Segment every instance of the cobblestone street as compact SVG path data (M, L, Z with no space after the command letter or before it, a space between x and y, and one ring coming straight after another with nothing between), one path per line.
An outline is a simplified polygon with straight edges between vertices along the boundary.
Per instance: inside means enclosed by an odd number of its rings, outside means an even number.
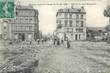
M96 42L98 43L92 42L72 42L71 44L71 48L67 49L66 47L65 49L65 45L57 46L58 47L52 46L48 48L46 48L44 47L41 51L40 56L40 60L39 65L37 71L40 73L109 73L110 71L110 45L103 42Z

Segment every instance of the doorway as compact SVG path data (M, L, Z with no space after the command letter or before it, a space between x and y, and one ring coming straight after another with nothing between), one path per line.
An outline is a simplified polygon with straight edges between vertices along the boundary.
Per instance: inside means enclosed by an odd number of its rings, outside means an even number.
M23 41L25 41L25 34L23 33L19 33L19 39Z
M21 36L22 37L21 40L24 41L25 41L25 34L23 32Z
M78 35L76 33L75 38L75 40L78 40L78 37L77 39Z

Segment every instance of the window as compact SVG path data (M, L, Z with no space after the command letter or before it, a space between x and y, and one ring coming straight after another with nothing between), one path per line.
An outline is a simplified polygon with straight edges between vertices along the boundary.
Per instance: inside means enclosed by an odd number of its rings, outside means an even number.
M81 39L81 34L79 34L79 39Z
M81 21L81 27L83 27L84 23L85 22Z
M72 18L72 14L70 14L69 16L70 20Z
M78 29L77 27L76 32L83 32L83 29Z
M68 32L72 32L74 30L70 28L66 28L67 33Z
M79 24L79 21L76 21L76 24Z
M29 31L32 31L32 26L29 26Z
M60 24L61 24L61 20L57 20L57 23Z
M66 29L68 33L69 31L68 27L67 29Z
M27 18L24 20L29 20Z
M65 26L67 26L68 20L65 20Z
M58 23L61 24L61 20L60 19Z
M79 21L76 21L76 26L80 25L79 24Z
M29 19L29 21L32 21L32 19Z
M32 18L31 19L30 17L29 22L32 23Z
M20 18L20 22L23 22L23 18Z
M29 31L29 27L27 25L25 28L26 31Z
M68 14L66 12L65 14L65 18L68 18Z
M70 27L72 27L72 20L70 20Z
M4 29L6 29L6 26L4 26Z
M67 28L67 32L70 32L69 28Z
M81 17L82 20L84 18L82 14Z
M60 16L61 16L62 13L57 14Z
M77 20L79 17L78 13L76 16Z

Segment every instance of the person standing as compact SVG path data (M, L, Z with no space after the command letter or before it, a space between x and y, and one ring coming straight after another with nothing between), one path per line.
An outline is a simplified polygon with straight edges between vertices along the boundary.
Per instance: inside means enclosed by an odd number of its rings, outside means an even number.
M66 47L69 48L70 48L70 43L68 39L66 41Z
M62 45L64 41L63 40L62 38L61 41Z
M38 46L40 44L40 40L38 38L37 40Z
M53 44L56 45L56 39L53 39Z
M42 37L41 42L42 40L42 44L44 44L44 39Z
M61 40L57 39L57 45L60 45L60 41Z

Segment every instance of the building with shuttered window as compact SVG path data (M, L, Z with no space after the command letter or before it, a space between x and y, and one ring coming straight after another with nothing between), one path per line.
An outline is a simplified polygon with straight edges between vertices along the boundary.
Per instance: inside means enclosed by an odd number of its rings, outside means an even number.
M16 18L14 19L6 19L8 20L4 19L3 22L4 26L2 28L2 32L5 39L8 39L15 40L13 39L18 40L24 41L27 40L34 40L38 38L39 34L39 23L38 14L39 16L38 10L35 9L31 6L16 6Z
M69 8L59 9L56 15L57 21L56 20L57 24L57 28L56 32L58 33L56 33L59 37L60 38L66 39L67 38L70 40L86 40L86 12L84 8L85 7L78 8L74 8L73 7Z

